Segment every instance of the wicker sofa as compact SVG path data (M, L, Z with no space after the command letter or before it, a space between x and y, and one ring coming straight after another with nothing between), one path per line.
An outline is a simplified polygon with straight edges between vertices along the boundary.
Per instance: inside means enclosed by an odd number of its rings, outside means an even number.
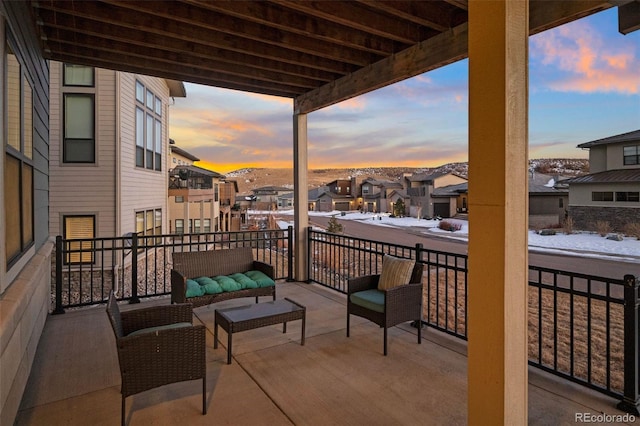
M190 303L194 308L229 299L244 297L255 297L257 304L259 296L271 296L275 301L276 297L276 287L274 282L274 269L272 265L253 259L253 252L251 247L233 248L194 252L173 253L173 268L171 272L171 303ZM243 274L248 272L258 271L265 275L272 281L274 285L261 286L254 288L244 288L231 291L224 291L213 294L204 294L200 296L188 297L188 280L195 279L199 277L209 277L232 276L239 273Z

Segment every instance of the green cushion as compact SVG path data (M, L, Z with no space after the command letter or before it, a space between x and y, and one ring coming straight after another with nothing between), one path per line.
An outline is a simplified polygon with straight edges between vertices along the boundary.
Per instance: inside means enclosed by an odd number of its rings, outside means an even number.
M195 279L204 289L206 294L217 294L223 292L223 290L217 281L209 277L200 277Z
M133 336L153 332L157 332L163 330L174 329L178 328L189 327L193 325L188 322L180 322L178 323L174 323L166 325L146 328L134 331L127 336Z
M245 275L257 283L258 287L265 287L274 286L275 284L274 280L269 277L261 271L256 270L252 270L244 273Z
M196 281L192 279L187 279L187 281L186 298L197 297L201 296L205 294L205 289Z
M217 276L213 278L219 283L224 292L236 291L242 289L241 284L236 281L233 279L226 276Z
M258 288L258 284L253 280L244 274L242 273L235 273L231 275L228 276L233 279L237 282L240 283L242 289L257 288Z
M354 304L361 306L367 309L382 313L384 313L384 292L376 289L371 289L354 293L350 295L350 301Z

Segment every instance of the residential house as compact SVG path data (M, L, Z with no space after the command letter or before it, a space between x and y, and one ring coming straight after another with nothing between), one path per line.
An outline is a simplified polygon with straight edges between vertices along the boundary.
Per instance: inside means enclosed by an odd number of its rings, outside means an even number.
M360 185L360 193L362 196L362 211L367 212L379 213L380 212L391 212L391 201L389 197L394 190L402 190L403 188L402 184L397 182L377 180L373 178L365 178Z
M467 217L468 209L468 182L466 182L434 188L431 193L431 198L434 208L435 215L443 218L457 216L464 218ZM416 213L414 216L419 217L433 217L424 213L423 204L412 207Z
M567 186L563 183L568 177L554 176L533 172L531 172L529 178L529 226L534 229L562 225L567 213L569 196Z
M168 192L169 200L170 232L178 234L191 233L216 232L221 229L229 230L231 225L230 202L225 205L221 214L220 191L220 186L224 176L216 172L199 167L193 164L200 159L177 146L171 144L171 164L177 165L169 170L169 188Z
M240 205L237 203L236 198L238 191L238 184L236 180L230 179L225 179L219 183L220 193L220 231L237 231L241 229L241 225L243 223L243 217L246 217L241 210Z
M51 235L60 235L67 239L121 236L133 233L140 235L158 235L169 231L166 189L168 180L169 149L168 126L170 97L187 96L182 83L159 78L52 61L50 65L50 98L49 227ZM93 262L91 253L69 260L83 263L87 261Z
M430 174L422 173L416 173L403 176L403 185L411 201L410 215L414 217L433 217L437 216L444 217L451 217L459 210L465 212L468 204L466 196L462 195L459 204L457 195L454 197L446 195L447 191L441 191L435 196L433 196L435 190L446 186L462 184L466 183L466 179L453 173L434 173Z
M627 224L640 222L640 129L625 133L580 144L576 147L589 150L590 174L570 179L564 182L569 185L569 205L568 212L577 229L593 229L596 222L600 221L607 222L614 230L623 231Z
M287 187L267 186L253 189L252 192L254 199L249 200L253 205L251 208L258 210L276 210L278 205L278 197L292 191L292 189Z

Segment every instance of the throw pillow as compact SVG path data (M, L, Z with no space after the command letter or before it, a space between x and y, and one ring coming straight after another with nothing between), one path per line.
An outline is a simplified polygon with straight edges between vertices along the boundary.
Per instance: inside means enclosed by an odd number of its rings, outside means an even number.
M385 255L383 259L382 272L379 280L378 287L379 290L387 290L402 285L409 284L415 263L415 260L398 258L390 255Z
M256 282L259 287L265 287L274 286L275 284L274 280L272 279L261 271L257 270L245 271L245 275L251 279Z
M191 279L187 279L186 285L187 285L185 297L188 298L201 296L205 294L205 290L200 285L197 281Z

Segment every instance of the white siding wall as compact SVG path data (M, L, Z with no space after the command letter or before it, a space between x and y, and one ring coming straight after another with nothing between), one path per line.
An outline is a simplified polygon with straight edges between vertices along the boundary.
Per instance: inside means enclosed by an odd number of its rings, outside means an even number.
M129 232L135 232L136 228L135 219L135 212L144 210L157 209L162 209L163 225L163 233L168 232L168 213L167 209L169 152L168 121L168 113L169 89L164 80L156 78L126 73L119 73L119 100L120 140L120 191L119 200L121 219L120 228L116 233L120 235ZM163 141L162 156L162 171L157 171L136 167L135 162L135 86L136 78L162 100L163 105L162 114L162 137Z
M96 236L114 236L115 226L115 142L116 138L115 117L115 71L95 69L95 88L62 87L62 63L51 62L50 98L50 235L63 235L63 216L71 214L96 215ZM71 164L62 162L63 114L63 92L95 93L95 112L96 164Z

